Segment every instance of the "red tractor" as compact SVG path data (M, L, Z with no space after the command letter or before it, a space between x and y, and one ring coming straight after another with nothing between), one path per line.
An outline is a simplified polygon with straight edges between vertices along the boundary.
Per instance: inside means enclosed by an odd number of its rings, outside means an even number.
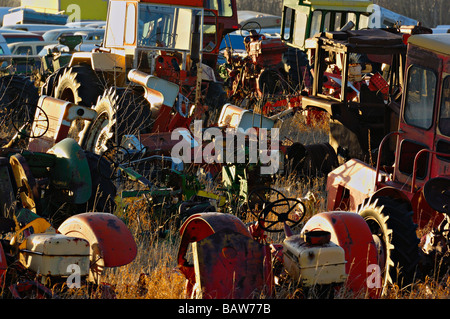
M242 26L240 32L245 49L245 53L234 52L232 47L225 48L224 53L225 62L221 67L221 76L225 78L225 84L228 90L228 97L231 103L252 108L262 101L262 105L270 103L261 110L268 115L267 108L274 108L273 103L277 103L286 106L286 94L293 94L300 91L299 89L302 85L301 80L307 64L306 55L295 56L296 49L288 47L279 36L264 32L258 22L250 21ZM288 68L295 61L295 67Z
M216 81L214 71L220 42L225 34L238 28L235 0L219 1L215 0L165 1L160 0L124 1L109 1L108 14L103 45L90 52L80 52L74 53L68 65L57 70L48 78L42 89L42 95L49 96L93 109L97 112L97 118L91 122L93 128L88 128L89 124L80 120L75 122L71 127L70 136L81 143L83 147L98 152L99 147L103 145L120 145L120 135L170 131L168 126L152 125L163 117L181 115L188 123L190 113L187 104L197 111L207 106L211 109L222 106L226 95L220 82ZM158 112L162 104L159 96L157 101L146 101L148 90L133 82L128 76L131 70L156 77L176 85L179 89L176 98L179 105L184 104L184 109L181 113L174 107L170 109L170 114ZM83 145L83 138L91 141L90 145ZM109 135L106 140L102 130Z
M247 203L248 213L256 217L255 221L245 225L236 215L221 213L195 213L187 217L180 230L181 238L178 255L178 267L186 278L186 297L213 299L274 297L278 284L284 281L289 281L291 287L300 288L303 297L332 297L337 290L355 296L379 297L382 285L377 285L376 274L372 271L377 264L377 251L369 228L364 219L356 214L347 212L329 212L318 214L307 221L299 234L294 234L292 230L304 220L307 206L300 200L295 198L287 198L281 193L273 189L265 188L251 191ZM286 237L282 243L273 243L270 234L284 231Z
M444 264L448 268L448 261L444 257L448 252L447 248L450 241L448 230L450 195L450 91L450 35L422 35L410 35L408 43L403 94L399 116L398 129L386 135L378 147L378 160L375 168L357 159L352 159L337 168L328 175L327 187L328 195L328 210L345 210L356 211L365 219L371 230L379 251L379 265L383 272L385 284L391 282L404 285L433 270L434 261L439 262L442 257ZM395 159L393 164L383 161L383 156L390 146L395 149ZM420 246L416 231L417 226L424 231L431 229L422 239Z

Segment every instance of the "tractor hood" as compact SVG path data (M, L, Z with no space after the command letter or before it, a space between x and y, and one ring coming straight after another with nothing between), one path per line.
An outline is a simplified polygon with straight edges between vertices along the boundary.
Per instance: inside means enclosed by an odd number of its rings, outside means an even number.
M50 174L50 180L51 184L58 188L67 190L73 193L73 199L75 204L81 204L87 202L91 196L92 183L90 171L87 159L84 150L80 147L76 141L70 138L66 138L52 147L47 153L56 155L55 165Z

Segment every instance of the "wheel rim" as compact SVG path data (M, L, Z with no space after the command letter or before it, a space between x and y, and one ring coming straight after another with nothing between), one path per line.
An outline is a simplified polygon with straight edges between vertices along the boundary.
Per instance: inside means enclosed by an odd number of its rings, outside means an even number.
M99 117L92 125L90 129L90 133L88 138L87 143L86 149L91 151L96 154L101 154L108 149L107 144L108 140L110 139L112 135L110 132L111 127L110 126L110 121L107 113L102 113Z
M368 225L372 235L375 245L377 249L378 260L378 264L383 271L386 267L387 252L386 247L386 235L384 232L383 228L378 221L374 218L367 217L365 220Z

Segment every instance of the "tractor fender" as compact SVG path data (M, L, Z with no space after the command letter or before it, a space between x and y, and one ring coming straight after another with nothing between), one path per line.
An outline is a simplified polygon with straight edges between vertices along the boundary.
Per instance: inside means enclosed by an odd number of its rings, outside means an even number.
M86 239L90 245L90 255L91 263L95 263L99 267L115 267L125 265L133 261L137 253L137 247L134 239L131 233L122 220L113 214L96 212L84 213L73 216L67 219L59 226L58 231L63 234L68 236Z
M358 206L364 202L370 195L374 193L376 189L375 185L376 171L373 167L357 159L352 159L338 167L329 173L327 179L327 211L333 211L341 209L346 210L356 211ZM344 198L345 190L347 190L349 194L348 199Z
M178 253L178 264L182 269L186 262L185 256L190 243L202 240L207 237L217 232L226 230L232 232L236 232L252 238L250 233L246 227L240 219L234 215L215 212L204 213L194 214L185 220L180 229L181 240Z
M86 202L90 199L92 191L92 183L89 165L84 151L78 143L74 139L66 138L52 147L47 153L56 155L55 165L50 169L50 182L55 186L61 189L66 189L73 192L74 202L76 204L82 204Z
M333 211L329 212L320 213L310 218L301 231L301 235L308 231L317 230L323 230L331 233L331 241L344 249L345 253L347 280L345 286L347 290L357 295L363 292L373 298L378 297L381 292L381 287L373 287L371 274L373 269L378 269L370 265L378 265L377 256L377 250L370 230L367 224L363 218L357 214L352 212Z
M215 212L213 213L203 213L195 214L189 217L183 224L180 229L180 233L182 237L187 236L191 238L192 234L189 232L193 230L191 222L199 223L201 228L197 230L197 233L200 229L201 233L192 237L198 238L192 241L197 241L202 239L216 232L226 230L235 232L240 233L247 236L251 238L251 236L247 228L243 222L237 217L233 215ZM199 237L203 237L199 239Z
M202 298L248 298L254 290L263 289L270 294L272 290L272 276L270 258L265 258L270 255L269 246L260 244L254 240L244 223L235 215L213 212L211 213L201 213L190 216L183 224L180 229L181 239L178 255L178 267L187 280L186 291L186 297L196 295ZM195 266L187 262L186 255L189 244L196 242L194 257Z
M70 61L68 67L72 67L77 65L81 65L81 64L90 66L91 68L92 66L92 53L90 52L75 52L72 56Z
M369 201L370 203L374 201L376 199L382 197L388 197L402 202L403 203L407 203L410 210L412 209L410 200L406 194L402 191L401 190L394 187L387 186L382 188L381 188L376 191L370 196Z

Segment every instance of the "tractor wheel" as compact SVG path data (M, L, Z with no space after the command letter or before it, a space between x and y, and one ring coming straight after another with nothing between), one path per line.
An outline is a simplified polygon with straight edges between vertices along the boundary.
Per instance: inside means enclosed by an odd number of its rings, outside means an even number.
M84 149L97 154L101 154L111 147L121 144L121 138L125 135L135 135L140 132L146 133L149 129L151 125L151 115L150 106L143 96L126 89L113 87L106 90L103 95L98 101L94 108L97 113L97 117L92 122L85 132L83 132L80 142Z
M416 234L417 225L413 223L412 217L413 213L406 203L399 202L393 199L385 197L381 197L367 204L360 209L358 213L368 224L378 251L378 264L381 270L383 290L390 284L396 284L401 287L410 284L414 280L419 260L419 240Z
M50 96L54 97L55 95L55 86L60 76L64 73L65 69L66 68L60 68L48 76L41 88L41 95Z
M54 85L54 97L63 100L71 102L80 105L88 107L94 106L98 98L103 93L104 87L98 74L88 66L79 65L77 66L64 68L63 70L59 71L61 74Z
M58 69L59 76L57 79L53 79L53 97L62 100L71 102L75 104L87 107L92 107L97 101L99 97L103 93L104 87L103 83L98 74L88 66L82 65ZM87 123L83 120L75 120L72 124L67 136L73 138L78 142L80 138L79 135ZM52 82L50 79L48 83Z
M3 137L9 140L16 132L13 122L14 119L21 119L23 123L31 123L36 111L37 104L39 99L39 93L37 88L34 84L28 77L21 75L7 75L0 78L0 123L2 123L2 137Z

